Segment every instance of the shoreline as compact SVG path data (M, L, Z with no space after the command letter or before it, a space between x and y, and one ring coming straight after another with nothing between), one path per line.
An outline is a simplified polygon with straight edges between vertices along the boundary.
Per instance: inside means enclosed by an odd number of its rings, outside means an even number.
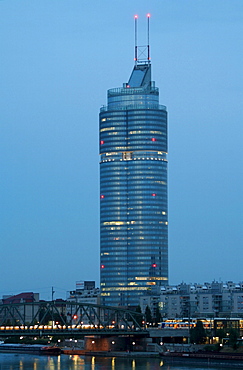
M241 353L238 354L236 353L211 352L193 353L187 352L189 353L183 352L164 352L162 355L163 358L171 358L169 357L178 358L191 358L210 359L216 359L235 360L242 361L243 359L243 354Z
M73 355L92 356L115 357L156 357L160 358L164 360L180 360L180 361L196 359L197 360L202 360L206 361L211 360L237 361L243 363L243 354L229 353L219 353L221 352L213 353L210 352L206 353L197 353L175 352L165 352L161 353L157 352L140 352L134 351L130 352L124 351L91 351L76 349L62 349L62 354Z
M71 355L94 356L103 357L122 357L126 358L126 357L130 358L131 357L148 357L161 358L161 355L157 352L140 352L114 351L93 351L81 350L75 349L77 350L62 349L62 353L64 354Z
M75 350L69 350L65 349L67 350L63 350L63 354L72 355L90 356L105 357L131 358L157 358L161 360L166 364L170 365L195 366L207 366L216 367L220 366L225 368L229 368L242 369L243 363L243 354L236 355L238 354L202 353L170 353L166 352L162 353L156 352L129 352L121 351L117 352L109 351L97 351Z
M231 354L229 355L217 353L218 354L198 354L194 353L189 354L185 353L182 355L177 353L169 354L163 355L162 354L161 359L167 364L172 365L176 364L177 365L196 365L205 366L205 365L213 367L217 367L219 366L227 368L238 368L242 369L243 361L243 355L237 355Z

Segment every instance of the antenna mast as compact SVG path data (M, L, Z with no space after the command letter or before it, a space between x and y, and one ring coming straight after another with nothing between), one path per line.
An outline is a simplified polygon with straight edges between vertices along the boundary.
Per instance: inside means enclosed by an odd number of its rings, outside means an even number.
M147 44L147 46L148 50L147 48L148 54L148 61L150 61L150 50L149 39L150 23L149 25L150 21L149 23L150 18L150 14L148 12L147 17L147 41L148 39Z
M136 15L134 16L135 24L135 55L134 59L135 61L135 65L137 65L137 23L138 15Z
M150 15L148 12L147 17L147 45L139 46L137 44L137 25L138 15L136 15L134 16L135 26L135 57L134 55L135 65L136 65L139 63L144 63L146 60L148 64L149 62L150 64L150 46L149 42L150 42L149 38L150 34Z

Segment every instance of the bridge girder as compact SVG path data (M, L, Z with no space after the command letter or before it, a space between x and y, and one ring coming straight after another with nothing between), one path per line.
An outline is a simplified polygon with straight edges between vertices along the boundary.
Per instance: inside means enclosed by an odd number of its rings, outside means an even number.
M142 314L117 307L113 307L87 303L46 301L44 302L10 304L6 304L0 305L0 335L6 335L10 336L15 335L30 335L34 336L47 335L66 335L70 334L75 335L115 335L120 334L129 335L133 333L137 335L146 335L146 330L138 323L142 321Z

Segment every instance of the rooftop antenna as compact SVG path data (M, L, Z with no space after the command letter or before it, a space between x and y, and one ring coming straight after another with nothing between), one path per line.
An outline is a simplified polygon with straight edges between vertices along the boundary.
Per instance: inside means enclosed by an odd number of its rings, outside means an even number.
M134 59L135 61L135 65L137 65L137 59L138 61L137 56L137 47L138 49L137 44L137 23L138 15L136 15L134 16L135 24L135 55Z
M150 27L149 29L150 23L150 13L148 13L147 16L147 42L148 54L147 59L148 57L148 63L150 60L150 50L149 39L149 35Z
M148 13L147 16L147 45L139 46L137 44L137 25L138 15L136 15L134 16L135 26L135 55L134 59L135 61L135 65L137 65L139 63L144 63L146 60L148 64L149 62L150 64L150 47L149 42L150 22L150 13Z

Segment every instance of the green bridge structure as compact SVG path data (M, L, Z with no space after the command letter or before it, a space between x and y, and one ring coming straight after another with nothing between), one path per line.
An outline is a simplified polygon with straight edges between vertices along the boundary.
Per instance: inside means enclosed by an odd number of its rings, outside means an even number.
M100 337L111 336L125 336L148 337L149 333L144 326L144 319L142 314L129 310L117 307L112 307L88 303L49 301L41 302L4 304L0 305L0 337L26 336L33 337L53 336L56 335L62 337L78 337L95 335Z

